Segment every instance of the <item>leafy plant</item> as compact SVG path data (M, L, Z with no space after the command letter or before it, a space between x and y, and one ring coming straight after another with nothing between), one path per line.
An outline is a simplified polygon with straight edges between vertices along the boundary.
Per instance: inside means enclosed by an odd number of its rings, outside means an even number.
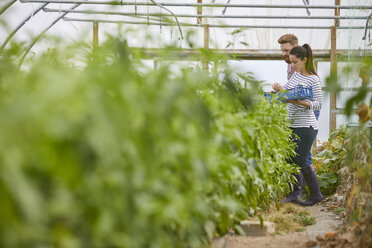
M165 62L156 70L146 68L141 61L141 52L129 50L125 42L110 38L94 55L71 52L71 48L62 50L52 49L34 58L26 71L18 70L14 57L3 51L0 57L1 68L9 68L0 72L0 200L0 244L5 247L36 247L45 246L70 247L203 247L215 235L222 235L248 215L253 215L288 190L287 184L296 168L287 164L285 158L293 153L293 145L289 141L290 131L287 126L286 110L282 104L269 104L262 96L256 81L249 77L234 79L221 61L216 61L215 67L210 74L196 68L183 68L175 74ZM83 66L74 65L77 59ZM247 87L242 87L242 80Z
M317 172L319 183L320 188L323 195L328 196L333 194L336 190L339 184L339 176L338 172L342 167L342 163L347 153L345 146L349 133L349 129L340 127L340 128L332 131L329 138L327 143L325 143L322 151L315 154L314 159L314 167Z
M350 72L356 69L359 71L359 76L362 82L361 86L356 89L356 92L353 92L353 95L347 99L345 106L344 114L348 116L352 115L353 111L353 108L357 107L360 103L361 105L365 100L371 109L372 103L372 99L370 96L368 99L368 95L372 74L372 59L367 56L361 59L359 63L353 63L345 68L342 72L342 76L348 76ZM327 82L328 91L332 92L337 94L342 91L342 87L337 83L337 79L335 75L330 75L327 79L326 84ZM364 122L368 121L368 120L372 116L368 116L368 117Z
M316 218L312 216L310 216L308 212L304 211L302 211L294 216L295 221L303 225L303 226L307 226L314 225L316 222Z

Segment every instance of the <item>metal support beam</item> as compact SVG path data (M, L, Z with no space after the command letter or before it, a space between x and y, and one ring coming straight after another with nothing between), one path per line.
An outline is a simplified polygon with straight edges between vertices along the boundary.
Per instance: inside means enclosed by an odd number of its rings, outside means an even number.
M336 28L338 23L336 19L334 25L331 29L331 77L337 85L338 72L337 74L337 56L336 52L337 46L337 39ZM337 99L337 95L335 92L331 92L330 95L330 121L329 132L330 132L335 129L336 129L336 115ZM339 9L335 9L335 16L339 15L340 13ZM340 5L340 0L335 0L335 5Z
M333 44L337 42L335 40L336 32L334 26L331 30L331 78L336 81L337 75L337 64L335 63L336 59L335 46L337 45ZM329 132L330 132L336 128L336 111L335 113L337 95L335 92L331 92L330 95L330 111Z
M335 16L340 16L340 10L341 9L337 8L333 11L335 12ZM335 21L335 25L337 28L340 24L340 23L339 19L336 19ZM338 6L340 5L340 0L335 0L335 5Z
M74 0L20 0L20 2L25 3L45 3L68 4L75 4L98 5L106 5L133 6L156 6L161 5L165 7L169 6L180 7L196 7L200 6L202 7L219 8L223 7L236 8L270 8L275 9L280 8L289 9L287 8L298 9L353 9L372 9L372 5L344 5L340 6L332 5L310 5L306 6L302 5L275 5L253 4L218 4L196 3L163 3L155 4L151 2L134 2L112 1L104 1L98 0L94 1Z
M47 3L45 4L44 4L35 10L25 19L10 33L2 45L0 49L4 49L7 44L10 40L16 33L20 29L33 17L41 10L49 4Z
M311 156L314 156L316 150L317 144L317 139L315 138L312 145L311 149L311 153L314 154ZM318 60L316 60L314 62L315 70L317 73L318 69Z
M364 35L362 39L363 40L365 40L367 36L368 25L369 21L372 16L372 12L367 18L366 22Z
M209 49L209 28L208 26L204 26L204 36L203 34L204 40L204 49ZM202 16L203 12L203 8L200 6L198 6L197 9L197 15L200 17L197 17L197 24L203 24ZM204 71L208 71L208 62L207 58L204 58L202 61L202 67ZM203 0L197 0L198 5L199 4L202 4Z
M201 24L203 18L207 18L236 19L300 19L329 20L335 19L348 20L366 20L369 16L274 16L276 15L271 16L263 15L259 16L247 15L208 15L202 14L202 8L198 7L197 15L189 14L175 14L176 17L185 18L197 18L197 24ZM173 15L165 13L157 13L155 12L151 13L129 12L107 11L83 10L78 10L70 11L72 10L63 9L43 8L43 12L51 12L55 13L66 12L78 14L90 14L97 15L97 14L117 16L145 17L149 16L156 17L174 17Z
M325 29L329 30L332 26L286 26L264 25L220 25L208 24L209 28L262 28L285 29ZM102 23L123 23L127 24L150 25L155 25L159 26L161 24L158 22L146 22L130 21L116 20L94 19L90 19L74 18L66 17L62 19L65 21L88 22L92 22L96 21ZM207 24L201 24L183 23L179 23L179 26L188 27L203 27ZM341 26L336 29L365 29L365 26ZM162 22L161 25L164 26L178 26L177 23L169 22ZM372 28L370 25L369 28Z
M205 27L204 25L204 49L210 50L209 49L210 32L209 26L210 25L206 25ZM208 71L208 64L209 62L206 57L203 61L203 62L202 66L205 71Z
M93 54L92 59L95 60L97 55L97 50L99 43L99 32L98 34L99 28L99 22L93 22L93 41L92 56Z
M203 11L202 12L202 7L198 6L197 9L197 24L202 24L202 17L199 17L202 15ZM202 3L202 0L197 0L198 4Z
M94 53L97 49L99 42L98 32L99 28L99 22L93 22L93 51Z
M210 33L209 25L208 24L204 26L204 47L205 49L209 49Z
M282 54L280 50L264 49L260 50L254 49L209 49L211 55L215 54L220 55L222 54L234 60L278 60L282 61ZM178 60L183 60L200 61L201 53L200 49L172 49L173 52L169 52L169 49L155 48L146 48L130 47L134 51L141 51L144 59L152 59L160 57L161 59ZM367 56L372 58L372 51L365 51L357 49L351 50L344 49L340 49L336 51L338 61L349 61L349 53L353 54L350 58L352 62L360 62ZM314 49L313 52L314 57L316 58L318 62L330 61L330 49ZM162 54L165 54L165 50L169 56L166 58L162 58ZM326 86L322 90L329 90ZM354 90L349 88L346 90Z
M0 15L4 12L16 2L16 0L13 0L7 4L1 9L0 10Z
M18 67L22 67L21 66L23 63L25 58L29 52L32 48L43 35L52 27L60 20L66 15L67 15L67 13L63 13L58 17L46 28L37 36L35 37L29 46L25 51L21 59ZM70 8L72 10L80 6L80 4L77 4Z

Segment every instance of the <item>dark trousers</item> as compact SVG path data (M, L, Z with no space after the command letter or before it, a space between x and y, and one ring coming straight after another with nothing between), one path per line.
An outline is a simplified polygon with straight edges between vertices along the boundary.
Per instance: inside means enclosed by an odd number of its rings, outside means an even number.
M314 110L314 114L317 121L319 119L320 111L318 110ZM308 162L311 166L312 162L312 155L310 150L308 157L307 156Z
M307 128L291 128L293 132L294 135L295 133L298 137L293 136L292 139L296 144L296 148L295 150L296 154L295 156L291 158L293 162L302 168L306 167L312 164L312 162L308 160L308 157L310 153L312 145L315 139L318 132L318 130L315 130L311 127Z

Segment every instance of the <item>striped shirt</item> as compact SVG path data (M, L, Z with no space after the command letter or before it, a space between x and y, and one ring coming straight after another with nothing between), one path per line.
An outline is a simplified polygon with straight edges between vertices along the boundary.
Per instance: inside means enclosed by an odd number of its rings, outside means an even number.
M288 103L287 107L288 113L288 117L290 121L290 127L295 128L304 127L308 127L312 126L316 130L318 130L319 126L318 122L315 117L314 110L320 110L322 103L322 94L320 78L317 75L305 76L298 72L295 72L290 79L284 86L283 89L286 90L293 88L300 84L306 87L312 86L313 94L314 99L310 100L303 100L310 103L310 109L304 106L296 104Z
M287 80L289 80L291 78L295 71L291 64L288 64L287 69Z

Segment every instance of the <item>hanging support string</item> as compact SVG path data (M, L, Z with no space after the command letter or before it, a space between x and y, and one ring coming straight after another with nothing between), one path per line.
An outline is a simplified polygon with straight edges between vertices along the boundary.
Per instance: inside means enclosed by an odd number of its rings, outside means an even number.
M365 40L367 35L368 24L370 19L372 15L372 12L368 17L366 22L364 36L362 39L363 40Z
M309 17L311 14L311 12L310 12L308 7L310 3L309 0L303 0L303 2L306 8L306 11Z
M150 0L151 2L162 9L163 9L169 12L175 19L181 36L182 41L183 39L183 35L182 30L177 17L173 12L164 6L164 3L163 5L159 4L154 0Z

